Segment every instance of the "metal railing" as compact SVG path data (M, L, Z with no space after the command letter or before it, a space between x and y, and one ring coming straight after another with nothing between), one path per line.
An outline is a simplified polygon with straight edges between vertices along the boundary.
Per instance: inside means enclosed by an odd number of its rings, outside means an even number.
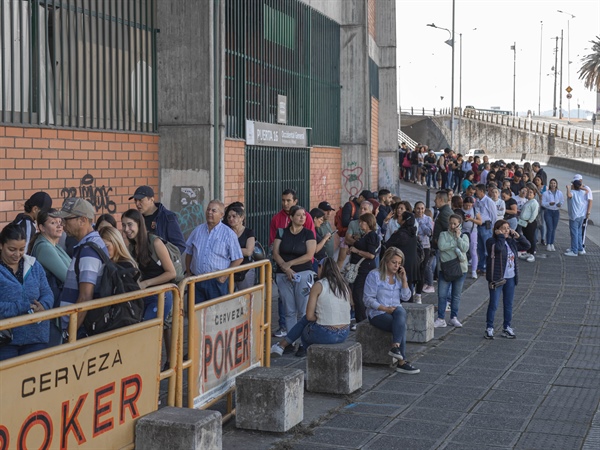
M418 143L411 138L405 133L400 130L398 130L398 142L399 146L404 141L407 145L409 149L414 150L417 144Z
M450 114L451 110L450 108L430 109L410 107L411 108L401 108L400 111L401 114L410 115L425 116L448 115Z
M146 132L157 132L155 0L40 0L34 1L0 0L0 123Z

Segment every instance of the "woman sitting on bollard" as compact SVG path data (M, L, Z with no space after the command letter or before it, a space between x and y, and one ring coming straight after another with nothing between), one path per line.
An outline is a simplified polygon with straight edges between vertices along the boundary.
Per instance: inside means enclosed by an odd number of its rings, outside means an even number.
M288 332L287 336L271 347L271 354L282 356L284 349L298 339L301 339L302 347L306 349L313 344L332 344L344 342L349 335L350 310L352 306L352 298L350 289L340 272L336 261L326 256L318 264L318 272L319 280L311 287L305 315Z
M403 265L404 261L404 254L398 248L390 247L385 252L378 268L370 272L367 277L364 292L364 302L367 308L367 314L370 324L382 330L392 333L393 345L388 354L398 361L396 371L407 374L418 374L420 370L411 365L406 359L406 312L402 306L400 301L408 301L411 295Z

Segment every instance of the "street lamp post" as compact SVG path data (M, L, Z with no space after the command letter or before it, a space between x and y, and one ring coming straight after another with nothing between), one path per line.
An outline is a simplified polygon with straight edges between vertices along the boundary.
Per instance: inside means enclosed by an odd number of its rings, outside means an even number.
M449 33L449 39L445 41L446 44L452 47L451 80L451 121L450 126L451 136L451 140L450 147L454 150L454 88L454 62L455 58L454 45L454 27L455 5L455 1L453 0L453 17L452 21L453 25L451 31L446 28L436 26L434 23L428 24L426 25L433 28L445 30Z
M557 10L558 13L565 14L570 16L567 20L567 30L568 28L567 37L567 57L568 61L567 82L568 86L570 87L570 66L571 62L570 57L570 20L576 18L573 14L563 11ZM571 110L570 105L570 99L571 95L567 96L568 110L568 124L570 124L570 114ZM562 52L561 54L561 61L562 59ZM563 95L561 89L561 96ZM561 65L562 67L562 60Z
M540 21L540 62L539 75L538 96L538 116L541 116L541 88L542 66L542 57L543 35L543 21Z
M515 41L513 46L511 46L511 50L513 50L514 54L514 63L513 84L513 116L516 116L516 43Z

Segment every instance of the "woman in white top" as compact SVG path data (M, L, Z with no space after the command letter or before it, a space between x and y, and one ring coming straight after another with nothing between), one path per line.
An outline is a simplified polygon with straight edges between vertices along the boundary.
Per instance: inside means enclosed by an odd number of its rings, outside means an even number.
M554 240L555 242L555 234L560 215L560 208L564 202L564 197L562 192L558 188L558 181L554 178L550 180L548 188L542 195L542 206L544 208L544 215L546 227L546 235L547 251L555 251Z
M329 257L325 257L318 265L318 273L319 279L311 288L305 314L288 332L286 337L271 347L271 354L282 356L285 347L301 338L303 352L297 351L295 356L305 356L307 348L313 344L332 344L344 342L349 335L350 312L352 304L351 290L341 274L336 262Z
M392 333L393 346L388 353L393 358L398 361L396 371L407 374L415 374L421 371L414 367L405 359L406 353L406 312L401 305L401 301L409 301L411 293L404 268L404 253L396 247L390 247L385 252L378 268L371 271L367 277L364 290L364 300L370 324L382 330Z

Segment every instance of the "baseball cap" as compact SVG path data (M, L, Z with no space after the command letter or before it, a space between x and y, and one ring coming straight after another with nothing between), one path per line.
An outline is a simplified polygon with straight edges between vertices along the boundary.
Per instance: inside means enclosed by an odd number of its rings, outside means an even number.
M136 199L141 199L147 197L151 198L154 197L154 193L153 189L149 186L144 185L146 186L141 186L137 188L133 196L129 198L129 200Z
M368 200L372 198L373 196L371 191L367 190L363 190L360 194L365 200Z
M582 175L578 174L576 174L573 179L573 183L575 181L582 181Z
M67 218L84 217L93 220L95 217L95 209L88 201L81 198L76 198L72 197L65 200L61 209L61 210L48 214L52 217L67 219Z
M516 171L514 174L514 176L518 177L522 177L522 175L523 175L521 171Z
M335 209L331 206L329 202L324 201L320 203L319 202L318 208L324 211L334 211Z
M28 206L32 207L36 206L42 210L46 210L52 208L52 200L50 196L45 192L41 191L33 194L26 202Z

